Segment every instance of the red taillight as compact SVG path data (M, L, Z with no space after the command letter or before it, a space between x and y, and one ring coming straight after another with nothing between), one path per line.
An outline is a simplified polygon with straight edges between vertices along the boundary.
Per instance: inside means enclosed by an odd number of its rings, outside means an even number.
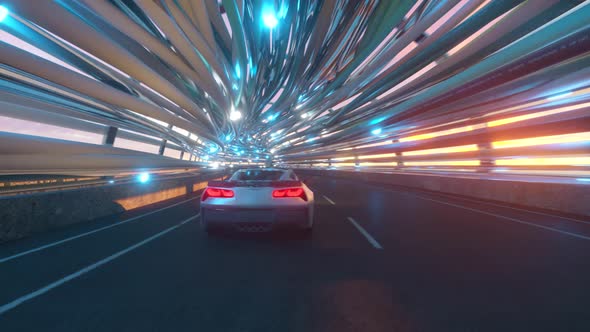
M203 201L210 197L217 198L230 198L234 197L234 192L233 190L217 188L206 188L202 196L202 201Z
M273 190L272 195L275 198L294 198L298 197L304 199L302 200L307 201L307 197L303 188L287 188L283 189L279 189Z

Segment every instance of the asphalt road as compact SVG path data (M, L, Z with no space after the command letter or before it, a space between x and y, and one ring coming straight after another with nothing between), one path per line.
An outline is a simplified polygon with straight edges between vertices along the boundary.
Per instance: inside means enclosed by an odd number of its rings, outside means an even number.
M446 196L410 192L349 181L313 178L307 181L316 194L315 230L309 238L289 232L273 234L224 234L207 237L194 218L198 211L198 199L187 197L124 214L6 244L0 247L0 331L253 331L312 331L331 332L366 331L590 331L590 222L570 219Z

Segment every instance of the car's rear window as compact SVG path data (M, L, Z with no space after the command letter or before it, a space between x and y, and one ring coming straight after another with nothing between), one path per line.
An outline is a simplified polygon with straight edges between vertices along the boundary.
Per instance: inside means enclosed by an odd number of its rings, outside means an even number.
M254 181L258 180L263 181L275 181L280 179L284 172L280 171L260 170L248 170L246 171L241 171L234 175L231 180L244 181Z

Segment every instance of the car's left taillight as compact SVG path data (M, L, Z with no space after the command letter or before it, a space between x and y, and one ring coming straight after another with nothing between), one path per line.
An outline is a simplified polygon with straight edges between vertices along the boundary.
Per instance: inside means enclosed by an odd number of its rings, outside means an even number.
M203 193L200 201L204 201L209 198L231 198L235 196L234 191L229 189L217 188L207 187Z
M307 196L304 191L302 187L298 187L296 188L291 188L277 189L273 190L272 194L273 198L300 198L304 200L305 201L307 201Z

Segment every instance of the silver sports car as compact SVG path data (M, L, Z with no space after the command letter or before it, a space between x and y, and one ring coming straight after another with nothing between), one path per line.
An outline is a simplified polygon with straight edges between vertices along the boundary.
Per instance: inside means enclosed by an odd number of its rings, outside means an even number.
M268 231L285 226L292 226L310 232L313 226L314 194L295 174L292 170L269 168L263 169L239 169L227 181L210 181L202 194L200 211L201 225L208 232L215 229L224 228L232 228L239 231L258 232Z

